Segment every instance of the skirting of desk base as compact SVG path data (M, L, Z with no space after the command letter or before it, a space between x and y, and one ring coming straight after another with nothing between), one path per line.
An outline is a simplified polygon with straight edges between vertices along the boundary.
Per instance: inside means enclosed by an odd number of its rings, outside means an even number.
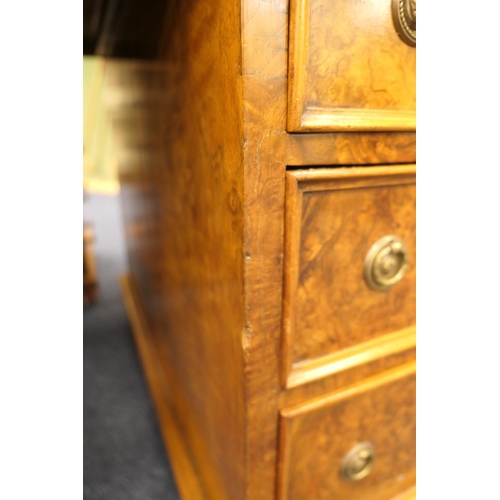
M132 328L135 340L150 393L153 399L162 434L180 495L183 500L204 500L208 497L204 494L182 435L171 408L168 395L169 391L166 378L162 375L163 371L152 343L152 337L146 321L143 309L133 281L130 275L124 275L119 278L126 309Z

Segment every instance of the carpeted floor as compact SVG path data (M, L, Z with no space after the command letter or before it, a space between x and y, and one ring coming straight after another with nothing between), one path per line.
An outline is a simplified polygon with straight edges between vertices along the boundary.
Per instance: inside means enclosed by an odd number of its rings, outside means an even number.
M100 286L99 299L96 304L84 309L84 364L84 387L83 391L84 425L83 431L84 445L84 500L178 500L179 498L163 444L153 407L141 369L117 281L118 275L126 270L126 257L119 201L118 197L90 194L84 205L84 219L92 223L96 241L95 246Z

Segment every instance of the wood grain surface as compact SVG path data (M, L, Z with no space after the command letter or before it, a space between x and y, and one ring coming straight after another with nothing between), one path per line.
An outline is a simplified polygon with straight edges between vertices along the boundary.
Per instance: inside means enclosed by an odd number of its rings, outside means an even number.
M163 368L163 363L157 352L145 313L144 307L138 294L133 278L129 275L124 275L119 278L128 316L131 322L135 341L139 354L149 390L154 399L156 412L163 438L167 448L177 487L183 500L204 500L206 497L199 479L198 473L194 466L194 462L185 444L185 440L175 414L171 389Z
M321 377L308 379L305 383L291 384L281 392L279 406L280 410L291 406L303 404L313 399L319 398L325 394L331 393L364 380L415 360L416 358L416 347L412 347L388 354L382 357L371 360L364 359L362 363L347 367L344 369ZM293 375L300 375L300 370L293 371ZM321 366L328 368L330 364L326 363ZM308 376L310 372L306 372Z
M415 363L410 363L338 392L283 410L280 419L280 453L279 500L302 500L306 499L325 500L351 500L355 499L372 500L389 500L412 487L415 481ZM342 459L356 443L371 442L375 450L375 459L373 469L367 477L358 481L349 482L342 479L339 473Z
M298 166L353 165L362 165L396 163L414 163L416 159L416 138L415 133L359 133L352 132L335 134L321 133L297 134L286 134L286 165L291 167Z
M110 78L116 91L109 93L118 145L122 203L125 222L130 269L150 323L154 345L171 388L175 417L207 498L221 500L245 499L246 477L246 411L242 333L245 325L243 284L243 114L241 81L240 4L234 1L206 2L189 1L170 5L159 59L150 63L127 61L111 63Z
M390 1L367 0L362 2L355 0L292 0L290 8L289 92L288 131L392 130L415 130L415 86L416 60L414 48L407 45L399 39L393 24Z
M287 406L300 405L401 365L414 357L414 348L388 352L386 357L373 359L287 390L281 386L285 216L285 190L288 166L299 184L323 186L307 205L311 211L335 224L327 215L349 201L337 202L324 172L355 172L346 165L372 165L373 173L334 181L336 192L349 192L355 206L355 191L364 192L360 199L363 204L378 197L369 193L385 189L386 208L391 210L392 190L392 167L377 167L381 163L415 162L415 133L366 133L287 134L288 0L189 0L167 4L157 60L149 62L115 61L109 64L109 83L112 89L107 98L113 116L121 183L121 190L130 272L140 296L158 363L156 368L169 384L172 416L178 426L178 437L200 481L201 495L208 500L272 500L276 498L279 411ZM377 189L356 186L378 176L384 178ZM311 238L320 228L320 220L306 224ZM329 166L311 172L310 166Z
M284 305L283 320L283 361L285 382L295 364L344 350L411 326L415 324L415 166L400 166L300 171L292 171L287 174L287 199L286 212ZM384 292L370 290L364 278L364 260L369 249L381 237L394 234L398 236L407 244L409 267L402 280Z

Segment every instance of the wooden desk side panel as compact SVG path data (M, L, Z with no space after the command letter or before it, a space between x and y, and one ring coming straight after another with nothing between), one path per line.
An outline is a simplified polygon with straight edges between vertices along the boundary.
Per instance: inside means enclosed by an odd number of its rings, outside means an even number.
M111 64L110 83L117 91L110 92L118 147L122 200L131 273L143 302L160 361L169 381L175 413L203 487L205 498L213 500L239 500L245 498L245 393L242 339L244 323L243 268L243 139L240 66L240 6L237 0L213 1L186 1L172 3L165 19L162 58L151 63L115 62Z

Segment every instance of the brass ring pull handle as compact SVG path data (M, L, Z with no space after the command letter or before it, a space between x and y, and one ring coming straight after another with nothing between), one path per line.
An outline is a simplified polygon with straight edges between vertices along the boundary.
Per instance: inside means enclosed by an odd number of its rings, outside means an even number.
M416 44L416 0L392 0L392 12L394 24L397 32L402 41L415 48Z
M341 478L345 481L357 481L362 479L370 473L373 467L375 456L374 448L372 444L368 442L364 442L358 444L345 455L341 463L340 470Z
M379 240L371 247L366 256L364 266L365 279L369 287L374 290L381 291L386 290L391 287L402 279L408 267L408 254L406 246L401 239L393 235L383 237Z

